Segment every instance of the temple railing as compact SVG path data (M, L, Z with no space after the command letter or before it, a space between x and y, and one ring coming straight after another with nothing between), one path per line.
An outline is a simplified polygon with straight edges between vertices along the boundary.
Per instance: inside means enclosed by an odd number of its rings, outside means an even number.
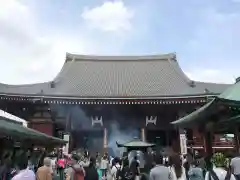
M232 147L234 146L234 142L229 140L230 141L223 141L221 140L217 137L215 137L213 144L213 146L220 147ZM195 137L193 141L193 145L191 146L203 146L204 144L203 140L199 137Z

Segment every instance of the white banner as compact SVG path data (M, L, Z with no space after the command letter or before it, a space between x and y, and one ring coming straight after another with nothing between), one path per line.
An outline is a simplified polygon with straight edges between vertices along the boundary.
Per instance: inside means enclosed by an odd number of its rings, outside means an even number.
M185 134L180 134L180 142L181 154L187 154L187 139Z
M67 145L63 146L63 154L68 154L69 150L69 145L70 135L68 134L64 134L63 139L64 140L68 142L65 144Z

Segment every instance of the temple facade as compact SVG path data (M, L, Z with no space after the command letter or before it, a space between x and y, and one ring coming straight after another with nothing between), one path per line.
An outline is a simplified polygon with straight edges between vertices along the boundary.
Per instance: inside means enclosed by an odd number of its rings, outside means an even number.
M197 130L180 130L169 123L197 109L216 96L223 92L230 85L211 83L199 82L189 79L180 67L177 61L176 54L170 52L170 54L143 56L88 56L71 54L67 54L65 62L60 72L52 81L43 83L24 85L14 85L0 84L0 108L6 111L29 121L29 127L51 135L62 136L66 133L70 135L70 149L78 148L82 146L91 147L95 150L101 148L110 148L116 145L114 141L118 140L122 141L137 137L150 142L156 143L160 146L172 147L174 150L179 151L179 134L188 134L188 138L192 141L191 148L202 148L203 144L201 138L198 134ZM216 135L216 148L227 147L231 148L232 144L223 142Z

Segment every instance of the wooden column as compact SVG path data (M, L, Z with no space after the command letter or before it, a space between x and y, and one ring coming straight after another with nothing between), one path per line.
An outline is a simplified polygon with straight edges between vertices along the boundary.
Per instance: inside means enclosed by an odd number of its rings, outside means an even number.
M239 143L240 144L239 142L240 138L239 130L239 126L236 126L234 133L234 140L235 150L238 154L240 151L239 147L240 149L240 147Z
M146 141L146 137L145 128L141 128L141 140L145 142Z
M167 145L169 148L170 144L169 133L169 130L167 130L165 131L166 135L166 139Z
M103 142L103 148L104 152L107 152L108 146L107 134L108 134L107 128L104 128Z
M69 152L72 152L74 149L75 144L75 140L74 137L76 137L72 134L74 133L70 133L69 146Z
M208 170L210 170L212 167L211 163L211 159L213 152L212 146L213 144L212 145L213 141L213 133L209 131L205 131L204 134L204 139L203 137L204 142L204 146L205 158L206 165Z
M173 150L175 153L179 153L181 151L180 144L180 132L178 132L182 130L179 129L175 129L174 133L172 133L171 137L172 145L171 145Z

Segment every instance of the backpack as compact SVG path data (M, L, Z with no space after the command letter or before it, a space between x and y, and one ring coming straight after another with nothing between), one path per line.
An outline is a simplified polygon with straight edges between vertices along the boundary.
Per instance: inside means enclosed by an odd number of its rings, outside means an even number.
M76 170L76 169L72 167L74 172L74 180L83 180L84 179L84 175L83 171Z
M133 173L131 172L129 168L125 168L127 169L123 169L123 175L122 173L123 177L122 178L127 180L131 180L134 179Z
M219 179L216 173L212 170L210 170L209 173L209 180L211 180L211 176L214 180L219 180ZM228 170L224 180L230 180L232 174L231 174L230 170Z
M116 170L117 168L116 176L116 180L120 180L121 178L121 169L119 168L115 165Z

